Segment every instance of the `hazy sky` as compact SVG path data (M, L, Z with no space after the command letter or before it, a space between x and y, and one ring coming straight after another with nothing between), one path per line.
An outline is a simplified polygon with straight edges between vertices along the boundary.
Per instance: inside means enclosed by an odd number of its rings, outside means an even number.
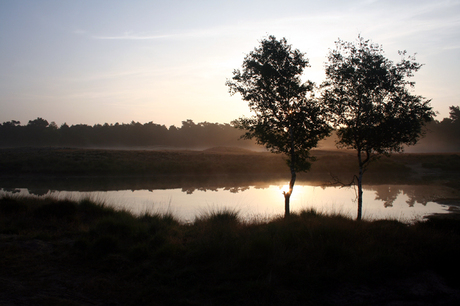
M278 38L286 37L289 43L307 55L312 67L305 70L305 78L320 83L324 77L324 64L328 51L337 39L355 40L359 34L383 46L386 56L395 61L399 61L398 50L407 50L409 54L417 53L417 61L426 65L416 75L415 93L431 98L434 109L439 112L437 119L448 117L449 105L460 105L460 0L353 0L347 1L271 0L191 0L109 1L89 0L75 1L0 0L0 122L19 120L22 124L39 117L62 124L128 123L134 121L180 126L183 120L203 121L225 123L249 113L247 105L238 95L231 97L225 84L234 69L240 68L245 55L254 49L265 36L274 35Z

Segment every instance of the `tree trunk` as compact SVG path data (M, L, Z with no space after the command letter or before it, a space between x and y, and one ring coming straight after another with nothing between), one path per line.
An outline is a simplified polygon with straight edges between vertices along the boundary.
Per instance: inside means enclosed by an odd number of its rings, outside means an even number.
M370 158L370 154L367 150L366 152L366 156L363 161L363 158L362 153L360 148L358 148L358 159L359 165L358 186L358 205L357 220L361 220L362 218L363 195L363 190L362 183L365 166L367 162L369 162Z
M363 172L363 167L361 164L359 167L358 186L358 205L357 220L361 220L362 218L362 214L363 196L362 184Z
M287 218L290 214L290 199L296 179L296 174L294 166L296 164L294 140L292 127L291 126L289 132L290 134L291 148L290 152L291 156L291 163L290 167L291 173L291 178L289 186L289 190L288 192L284 192L285 202L285 218Z
M290 197L292 193L293 189L296 179L296 175L295 171L291 169L291 178L288 192L285 192L283 193L285 198L285 218L289 216L290 214Z
M285 201L285 218L289 217L290 213L290 194L291 196L290 192L286 192L284 193Z

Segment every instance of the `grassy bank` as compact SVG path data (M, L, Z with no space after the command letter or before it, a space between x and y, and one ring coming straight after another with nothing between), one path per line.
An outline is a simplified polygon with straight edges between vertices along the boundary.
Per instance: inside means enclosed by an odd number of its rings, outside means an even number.
M59 201L49 198L44 199L5 197L0 200L0 293L0 304L23 305L308 305L386 305L391 302L407 303L411 302L417 305L450 305L460 301L460 283L455 266L460 254L460 221L432 219L431 221L407 225L394 221L357 222L338 215L327 216L313 211L304 211L287 218L242 222L235 211L209 212L196 218L193 223L185 224L175 219L173 215L145 215L137 217L123 211L118 211L87 200L79 202Z
M190 151L116 150L86 149L25 148L17 149L0 149L0 171L4 174L16 175L21 174L75 175L125 175L203 174L266 172L275 172L286 168L280 156L265 153L258 153L242 150L237 154L225 151Z
M69 176L94 175L135 175L196 174L200 175L227 174L250 174L259 173L266 174L285 173L289 172L282 155L278 155L265 152L256 152L234 148L216 148L200 151L194 151L114 150L55 148L16 148L14 149L0 149L0 172L3 176L32 175L65 175ZM449 173L458 173L460 169L460 153L440 154L396 154L390 157L382 157L371 165L366 175L390 173L407 177L407 173L420 174L414 170L423 170L424 174L436 172L442 170L444 174ZM309 174L314 175L320 173L343 173L356 172L357 166L356 156L353 152L341 151L329 151L313 150L312 154L316 159Z

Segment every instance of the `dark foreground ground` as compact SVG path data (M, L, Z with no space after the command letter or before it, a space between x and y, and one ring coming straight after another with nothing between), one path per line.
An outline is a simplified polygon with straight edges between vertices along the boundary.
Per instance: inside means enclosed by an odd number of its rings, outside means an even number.
M180 223L170 215L148 215L137 217L87 201L78 203L48 199L35 199L4 197L0 201L0 305L460 305L460 281L457 267L460 254L460 221L455 218L430 220L410 225L392 221L357 222L340 216L325 216L312 211L305 211L290 217L263 221L241 222L234 211L209 212L199 217L191 224Z

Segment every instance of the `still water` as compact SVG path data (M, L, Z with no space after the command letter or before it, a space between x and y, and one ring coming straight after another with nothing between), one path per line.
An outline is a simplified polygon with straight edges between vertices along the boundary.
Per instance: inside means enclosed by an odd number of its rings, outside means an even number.
M28 188L0 188L0 196L6 194L41 196L50 196L61 199L70 199L77 200L88 198L119 209L126 209L135 214L140 214L148 212L170 212L183 221L192 221L195 217L207 212L227 208L239 211L240 217L246 219L257 218L262 219L284 214L284 197L282 193L284 187L279 181L267 184L238 187L218 187L208 188L202 187L114 190L71 191L61 190L48 190L38 195ZM449 213L447 205L437 204L437 200L442 198L451 197L455 191L443 186L419 185L376 185L365 186L363 200L363 219L395 219L406 222L420 219L428 215ZM352 187L320 186L299 183L295 187L291 199L291 212L313 208L320 212L331 213L338 213L355 218L357 209L356 189Z

